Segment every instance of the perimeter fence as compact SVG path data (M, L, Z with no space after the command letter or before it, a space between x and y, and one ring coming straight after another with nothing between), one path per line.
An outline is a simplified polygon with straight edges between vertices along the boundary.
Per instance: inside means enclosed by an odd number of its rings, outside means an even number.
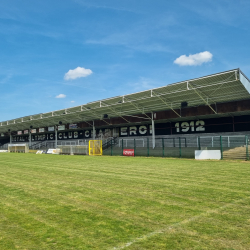
M124 139L118 138L115 140L110 140L108 147L104 149L103 154L106 155L116 156L129 155L138 156L153 157L151 156L160 157L189 158L195 158L195 150L221 150L221 159L234 159L249 160L249 139L250 137L242 135L238 136L199 136L158 138L156 138L154 144L151 137L146 138L142 138Z

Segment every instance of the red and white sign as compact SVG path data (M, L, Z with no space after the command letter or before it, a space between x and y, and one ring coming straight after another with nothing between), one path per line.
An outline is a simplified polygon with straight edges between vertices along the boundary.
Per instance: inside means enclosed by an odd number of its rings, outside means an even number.
M124 149L123 151L123 155L126 156L134 156L134 149Z

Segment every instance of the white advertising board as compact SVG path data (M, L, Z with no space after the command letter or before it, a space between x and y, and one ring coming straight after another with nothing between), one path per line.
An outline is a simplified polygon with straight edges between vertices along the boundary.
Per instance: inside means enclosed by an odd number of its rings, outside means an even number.
M55 131L54 130L54 127L48 127L48 131L51 132Z
M62 125L58 126L58 131L63 130L65 130L65 125Z
M59 154L60 150L61 149L48 149L47 152L47 154Z
M195 159L200 160L210 159L219 160L221 159L221 151L219 150L195 150Z

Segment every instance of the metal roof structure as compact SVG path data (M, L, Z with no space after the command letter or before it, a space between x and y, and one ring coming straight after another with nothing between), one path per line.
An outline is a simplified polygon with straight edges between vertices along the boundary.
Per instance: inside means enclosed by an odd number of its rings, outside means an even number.
M7 121L0 122L0 132L6 132L10 129L10 131L28 129L31 125L35 128L46 126L53 126L57 124L61 121L64 123L90 122L94 120L104 120L102 115L107 114L109 118L116 117L122 117L125 121L127 116L133 116L143 114L149 119L152 118L147 114L155 111L172 110L177 116L181 117L179 110L182 102L187 102L189 107L204 105L209 106L216 115L216 111L213 104L238 100L250 99L250 80L242 73L240 69L236 69L194 79L180 82L149 90L144 91L97 101L74 107L50 112L27 116Z

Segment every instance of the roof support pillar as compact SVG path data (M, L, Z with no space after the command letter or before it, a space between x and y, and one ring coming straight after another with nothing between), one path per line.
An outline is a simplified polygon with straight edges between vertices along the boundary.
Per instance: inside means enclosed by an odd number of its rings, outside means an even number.
M10 144L12 144L12 138L11 131L9 132L10 136Z
M155 147L155 127L153 113L152 111L152 144L153 150Z
M57 148L57 141L58 137L57 132L57 126L55 126L55 148Z
M96 134L94 122L93 120L93 135L92 136L94 141L96 137Z
M29 147L31 147L31 129L29 129Z

